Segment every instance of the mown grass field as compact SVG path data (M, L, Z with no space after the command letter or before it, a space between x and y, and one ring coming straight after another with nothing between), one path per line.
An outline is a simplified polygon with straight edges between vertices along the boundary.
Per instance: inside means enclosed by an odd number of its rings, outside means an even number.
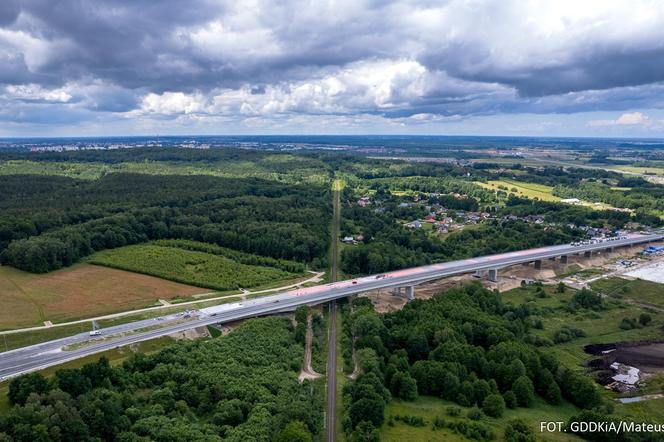
M159 299L169 299L189 296L206 291L203 289L135 273L81 263L68 268L45 274L33 274L4 266L0 267L0 330L43 325L43 321L61 322L125 311L155 305Z
M177 282L223 291L254 287L278 281L285 281L294 279L301 275L291 273L272 267L242 264L226 257L198 251L187 250L171 247L160 246L155 244L140 244L99 252L90 258L89 263L155 276Z
M506 179L500 180L493 180L486 182L488 183L477 182L477 184L484 188L492 190L502 190L508 193L513 193L518 196L532 199L536 198L543 201L560 201L559 197L552 195L553 188L549 186L531 183L527 183ZM499 185L507 188L507 190L499 189ZM511 189L517 189L515 191Z
M386 408L385 417L385 422L380 429L381 440L385 442L398 442L405 441L418 442L441 441L467 441L468 439L448 429L432 430L432 424L437 416L449 421L465 419L465 414L469 408L461 407L457 404L433 397L421 396L414 401L408 402L393 399ZM503 440L505 426L510 419L520 418L529 423L540 441L576 441L583 440L567 433L539 433L540 421L566 421L577 412L576 408L568 403L558 406L551 406L538 397L531 408L519 408L512 410L506 410L504 415L500 418L483 417L481 422L491 427L494 432L495 440ZM390 416L403 415L422 417L427 425L420 427L410 426L395 420L393 427L388 424ZM446 415L446 409L449 406L457 407L463 410L460 417L451 417Z

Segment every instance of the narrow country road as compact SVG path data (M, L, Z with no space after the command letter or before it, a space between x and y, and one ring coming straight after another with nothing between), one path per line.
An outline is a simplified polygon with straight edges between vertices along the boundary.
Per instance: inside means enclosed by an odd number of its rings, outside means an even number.
M336 304L333 300L330 304L329 313L330 323L328 337L327 378L327 387L326 422L325 422L327 441L334 442L336 438L336 391L337 387L336 372L336 345L337 341L336 332L336 315L337 309ZM338 253L338 242L340 218L340 194L342 186L340 180L333 181L333 212L331 246L331 259L330 282L337 282Z
M312 343L313 339L312 318L310 313L307 317L307 325L305 339L305 344L303 366L301 372L299 376L299 381L302 382L306 379L312 380L317 379L322 377L322 375L316 372L313 368L311 363L312 361Z

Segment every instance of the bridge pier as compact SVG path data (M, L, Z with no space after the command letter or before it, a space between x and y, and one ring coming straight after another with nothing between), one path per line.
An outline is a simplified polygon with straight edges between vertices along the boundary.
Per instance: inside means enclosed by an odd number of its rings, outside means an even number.
M415 299L414 292L415 287L413 286L406 286L405 289L405 293L406 297L409 301Z
M563 264L568 264L568 255L562 255L560 258L560 262Z
M396 286L392 288L392 294L396 296L400 296L401 294L401 287Z
M585 251L583 256L586 258L591 258L592 256L592 251Z
M488 276L489 280L493 282L498 282L498 269L489 269Z
M535 270L541 270L542 268L542 260L537 260L535 261L534 262L534 266Z

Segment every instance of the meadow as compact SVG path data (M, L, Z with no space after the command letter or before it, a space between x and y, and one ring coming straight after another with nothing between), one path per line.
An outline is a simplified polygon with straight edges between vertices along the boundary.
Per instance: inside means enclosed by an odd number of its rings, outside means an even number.
M448 421L469 420L464 417L471 407L462 407L450 401L428 396L421 396L411 402L394 399L387 406L385 414L385 422L380 429L381 442L397 442L405 440L413 442L426 442L438 440L443 440L452 442L469 440L469 439L447 428L433 430L432 425L437 416ZM583 439L566 433L539 433L539 421L566 421L579 410L568 402L558 406L551 406L538 397L531 408L507 409L502 417L498 418L484 416L478 421L488 426L493 430L495 440L503 440L504 428L508 421L512 419L521 419L531 424L539 440L548 441L579 441ZM401 416L411 416L424 418L425 426L412 426L393 419L396 415ZM452 417L446 414L447 407L457 408L461 410L460 416Z
M291 280L301 275L288 272L272 267L242 264L226 257L209 253L153 244L143 244L123 247L99 252L89 258L89 262L95 264L154 276L178 282L221 291L255 287L279 281Z
M657 339L662 339L662 333L661 328L664 324L664 320L646 308L615 299L605 298L603 310L593 310L581 309L577 311L570 311L565 308L574 295L575 291L568 288L565 293L557 293L554 287L545 287L547 297L543 298L536 296L534 287L519 288L506 292L501 295L504 301L515 305L526 304L535 309L542 309L541 317L544 329L538 330L532 330L533 334L553 340L554 333L562 327L571 324L585 332L586 336L575 339L571 341L554 345L548 348L569 368L583 369L582 365L592 357L584 352L583 347L588 344L621 342ZM646 327L625 330L620 328L622 318L638 318L641 313L649 313L653 318L652 322ZM638 296L634 301L643 301Z
M636 280L630 280L614 277L598 280L592 283L592 287L604 294L616 298L625 298L656 307L664 308L664 285L653 282L638 279Z
M534 199L538 199L542 201L560 201L560 198L552 194L553 188L549 186L538 184L521 182L508 179L503 179L499 180L490 180L485 183L479 182L475 183L486 189L495 190L502 190L508 193L512 193L519 197Z

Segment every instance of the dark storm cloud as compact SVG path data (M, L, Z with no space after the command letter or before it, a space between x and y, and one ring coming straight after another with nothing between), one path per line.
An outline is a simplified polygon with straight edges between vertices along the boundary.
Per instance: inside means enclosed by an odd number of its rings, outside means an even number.
M12 24L18 16L20 9L19 5L17 0L5 0L0 3L0 26L6 26Z
M523 96L532 97L561 94L589 90L609 89L619 87L644 85L664 81L664 44L660 47L646 50L634 49L627 51L623 48L604 47L600 45L584 47L582 52L575 55L573 59L563 65L546 67L528 66L505 70L495 66L487 66L478 70L467 67L473 65L472 61L458 63L447 61L454 58L454 54L447 54L444 62L436 60L439 54L423 59L426 64L435 68L445 67L448 73L458 78L480 82L497 83L512 86ZM472 55L467 54L468 48L458 47L456 51L458 58L467 61L471 56L480 59L489 55L478 52Z

